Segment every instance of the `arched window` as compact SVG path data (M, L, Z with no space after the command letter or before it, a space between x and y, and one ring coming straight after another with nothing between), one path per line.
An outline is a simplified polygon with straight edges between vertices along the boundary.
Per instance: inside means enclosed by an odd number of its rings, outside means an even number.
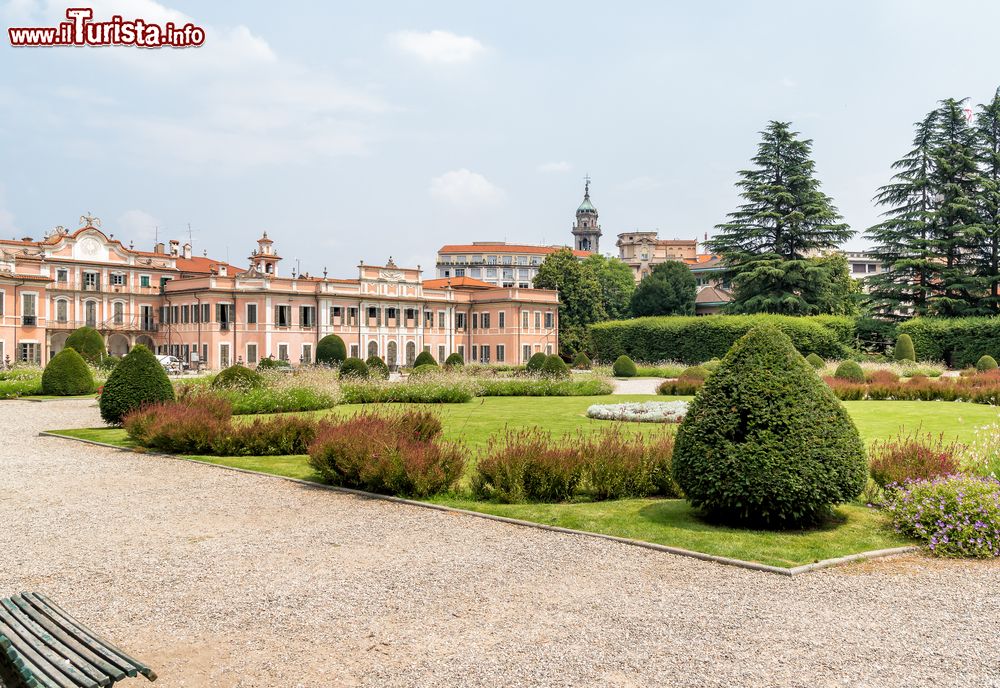
M377 341L373 340L368 343L368 357L378 356L378 346Z
M406 366L412 366L415 360L416 355L415 348L415 344L412 340L406 343Z
M124 321L124 304L121 302L113 302L113 321L115 325L122 325Z
M68 301L63 299L56 302L56 320L60 323L66 323L68 320Z
M390 341L387 345L387 353L386 364L391 367L395 367L397 363L397 343L394 341Z
M85 322L86 326L94 328L97 326L97 302L93 301L87 301L85 304Z

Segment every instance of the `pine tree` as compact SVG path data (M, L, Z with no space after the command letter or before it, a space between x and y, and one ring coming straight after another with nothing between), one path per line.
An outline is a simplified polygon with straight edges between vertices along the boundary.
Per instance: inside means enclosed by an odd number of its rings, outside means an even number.
M928 244L934 229L934 220L937 203L932 187L933 149L938 113L936 109L915 125L913 148L902 158L893 163L892 168L895 172L890 183L880 188L873 200L878 205L890 208L882 214L886 219L867 230L866 236L874 245L870 254L882 262L885 272L869 278L871 307L882 316L925 315L928 311L934 256Z
M934 228L928 246L938 259L931 263L932 291L929 307L932 314L947 316L969 315L975 312L978 296L976 292L977 282L970 259L973 250L982 237L977 199L979 194L980 176L977 164L975 146L975 132L968 122L960 100L948 99L941 102L933 151L934 164L931 176L931 185L937 194L938 206L935 213Z
M989 103L980 105L975 124L976 134L976 155L980 168L980 191L978 200L980 223L982 233L973 257L979 290L986 295L979 302L979 310L986 314L995 315L1000 313L1000 87Z
M745 202L729 215L729 221L715 227L722 232L705 245L710 251L722 255L728 280L733 284L734 294L731 310L738 312L766 312L792 314L809 314L823 312L814 299L814 294L829 292L822 283L831 277L830 270L808 257L832 249L853 235L828 196L821 191L810 155L813 141L799 139L797 132L790 131L790 123L771 121L763 132L756 156L752 160L755 168L741 171L737 185Z

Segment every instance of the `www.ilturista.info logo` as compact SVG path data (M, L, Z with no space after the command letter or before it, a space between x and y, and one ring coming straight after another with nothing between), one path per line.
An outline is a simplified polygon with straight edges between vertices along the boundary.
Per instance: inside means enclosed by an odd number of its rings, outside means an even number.
M66 12L67 21L55 27L12 27L7 29L12 47L104 46L129 46L151 48L171 47L175 48L200 47L205 41L205 30L191 23L179 26L171 22L160 24L148 22L142 19L125 20L119 15L113 15L109 21L92 21L94 11L90 8L68 8Z

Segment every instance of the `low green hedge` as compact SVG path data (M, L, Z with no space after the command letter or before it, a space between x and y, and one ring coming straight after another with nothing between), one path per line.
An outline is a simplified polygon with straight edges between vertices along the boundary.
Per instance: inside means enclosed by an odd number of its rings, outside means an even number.
M830 316L796 317L772 315L716 315L712 316L675 316L653 317L599 323L589 327L592 347L601 360L611 361L625 354L634 360L650 361L671 360L689 364L701 363L715 357L721 358L738 339L758 325L773 325L790 337L795 347L800 351L814 352L825 358L840 359L850 355L855 336L854 318Z
M899 334L907 334L911 338L918 360L942 360L955 369L973 366L985 354L1000 359L1000 318L976 317L972 318L916 318L898 325Z

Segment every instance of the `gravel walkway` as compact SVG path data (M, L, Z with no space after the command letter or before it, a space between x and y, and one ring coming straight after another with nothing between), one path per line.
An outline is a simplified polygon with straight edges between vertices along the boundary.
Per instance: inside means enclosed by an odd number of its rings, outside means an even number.
M995 562L945 562L914 556L865 563L791 579L706 563L594 539L537 531L478 519L365 499L171 459L141 456L35 435L41 429L97 425L98 415L88 400L49 403L1 402L4 429L0 438L0 592L42 590L151 665L161 674L157 686L716 686L1000 686L1000 566Z
M612 382L614 386L613 394L620 395L652 394L656 394L659 386L666 378L612 378Z

